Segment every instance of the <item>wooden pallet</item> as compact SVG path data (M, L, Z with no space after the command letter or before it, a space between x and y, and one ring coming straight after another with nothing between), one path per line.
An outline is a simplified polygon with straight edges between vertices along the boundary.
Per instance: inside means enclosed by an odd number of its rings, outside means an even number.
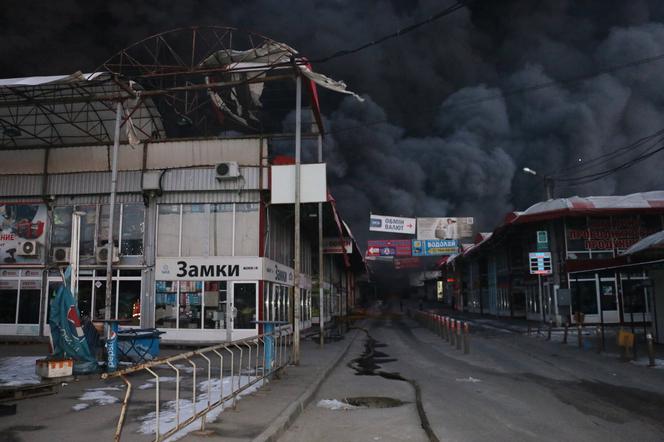
M0 387L0 402L12 401L35 397L55 394L59 391L57 383L39 383L41 384L19 386L15 387Z

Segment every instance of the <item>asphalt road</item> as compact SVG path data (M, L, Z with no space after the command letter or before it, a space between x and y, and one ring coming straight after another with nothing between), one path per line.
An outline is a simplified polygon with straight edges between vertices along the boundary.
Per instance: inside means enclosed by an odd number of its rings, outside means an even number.
M664 371L621 362L612 356L601 355L533 337L497 330L475 330L471 338L471 354L465 355L411 319L397 316L392 318L384 316L364 322L369 338L356 341L344 362L338 366L322 386L317 397L294 423L280 441L424 441L428 440L455 441L664 441ZM347 410L333 410L316 405L321 400L378 396L401 400L403 404L389 408L359 408ZM419 384L424 418L429 422L432 435L427 435L423 429L413 386L401 377Z

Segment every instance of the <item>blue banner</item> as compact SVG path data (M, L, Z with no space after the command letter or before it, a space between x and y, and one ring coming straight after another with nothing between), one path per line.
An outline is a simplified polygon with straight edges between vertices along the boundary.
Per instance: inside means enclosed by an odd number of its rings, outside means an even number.
M65 272L65 284L59 287L50 305L49 322L53 345L53 351L52 358L72 358L74 362L74 373L90 373L98 371L98 363L89 348L81 322L76 300L70 291L71 277L71 266Z
M435 256L450 255L458 253L459 249L459 244L457 240L448 239L444 240L412 240L412 256Z

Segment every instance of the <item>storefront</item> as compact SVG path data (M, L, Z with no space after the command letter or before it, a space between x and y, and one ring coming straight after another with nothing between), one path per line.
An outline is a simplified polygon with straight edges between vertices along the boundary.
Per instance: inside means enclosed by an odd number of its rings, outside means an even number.
M267 258L266 257L190 257L158 258L155 267L155 326L166 332L163 339L182 341L213 341L242 339L255 335L260 331L256 321L263 319L262 314L267 320L286 321L290 319L294 278L293 270ZM259 288L262 284L264 292L261 297ZM259 308L262 304L263 313Z

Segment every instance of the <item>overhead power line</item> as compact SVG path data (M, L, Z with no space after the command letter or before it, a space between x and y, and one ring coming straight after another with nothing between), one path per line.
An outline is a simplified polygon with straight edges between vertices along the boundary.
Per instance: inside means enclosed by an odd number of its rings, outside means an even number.
M426 19L415 23L400 29L393 33L381 37L354 48L341 50L333 53L330 55L319 59L309 60L310 63L324 63L334 59L356 53L394 38L404 35L453 13L465 6L463 2L457 2L452 5L430 16Z

